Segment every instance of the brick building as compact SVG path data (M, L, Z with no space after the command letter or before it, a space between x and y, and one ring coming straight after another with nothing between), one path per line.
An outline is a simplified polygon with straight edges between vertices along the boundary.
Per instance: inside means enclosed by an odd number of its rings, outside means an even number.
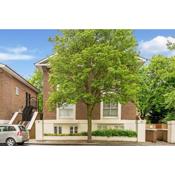
M44 126L44 132L47 133L73 133L78 132L87 131L87 127L86 110L85 104L78 102L77 104L73 105L68 105L60 108L56 108L54 111L50 112L48 109L47 102L49 95L50 90L50 86L48 81L49 77L49 73L48 58L46 58L36 63L36 67L42 70L43 72L43 92L44 104L43 108ZM97 129L116 128L121 128L133 130L137 130L136 125L137 117L137 113L136 106L132 103L124 104L105 104L102 102L96 106L93 112L93 130Z
M0 64L0 123L8 123L10 119L11 119L14 112L22 111L27 104L30 103L30 99L32 99L32 98L37 100L37 94L38 90L22 77L6 65Z

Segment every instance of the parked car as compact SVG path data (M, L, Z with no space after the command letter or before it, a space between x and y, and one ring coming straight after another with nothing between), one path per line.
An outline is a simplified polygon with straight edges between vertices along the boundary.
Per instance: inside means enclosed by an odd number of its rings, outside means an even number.
M17 144L21 144L19 145L25 144L23 143L29 140L29 134L25 127L21 125L16 125L4 124L0 124L0 143L4 143L9 146L13 146Z

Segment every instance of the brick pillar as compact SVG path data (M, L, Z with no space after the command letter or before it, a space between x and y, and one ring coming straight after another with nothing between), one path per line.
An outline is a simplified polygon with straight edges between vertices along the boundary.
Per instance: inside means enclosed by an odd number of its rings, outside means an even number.
M146 130L146 121L144 120L137 120L137 141L140 142L145 142L146 138L145 140L146 136L145 138Z
M168 121L168 142L171 143L175 143L175 121Z

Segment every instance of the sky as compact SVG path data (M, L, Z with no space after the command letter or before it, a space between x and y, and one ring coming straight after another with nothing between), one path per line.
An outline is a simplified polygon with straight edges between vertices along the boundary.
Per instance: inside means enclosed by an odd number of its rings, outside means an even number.
M45 58L53 53L53 50L54 44L47 39L50 37L54 37L58 32L58 30L0 30L0 63L8 65L10 67L25 78L29 78L31 76L35 69L35 65L34 65L37 61Z
M35 63L40 60L45 58L53 53L54 44L48 40L49 37L53 37L57 34L59 34L59 30L0 30L0 63L8 65L10 67L25 78L29 78L35 70ZM134 35L136 38L138 43L138 47L137 47L141 57L148 59L150 59L153 55L160 54L167 56L171 56L175 55L175 51L169 51L166 46L167 40L175 42L175 30L149 30L134 30Z

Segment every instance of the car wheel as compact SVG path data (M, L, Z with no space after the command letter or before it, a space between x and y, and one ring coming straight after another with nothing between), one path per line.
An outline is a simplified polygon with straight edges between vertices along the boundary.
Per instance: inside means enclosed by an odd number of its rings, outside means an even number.
M7 146L14 146L16 143L14 139L12 138L8 138L6 141Z

